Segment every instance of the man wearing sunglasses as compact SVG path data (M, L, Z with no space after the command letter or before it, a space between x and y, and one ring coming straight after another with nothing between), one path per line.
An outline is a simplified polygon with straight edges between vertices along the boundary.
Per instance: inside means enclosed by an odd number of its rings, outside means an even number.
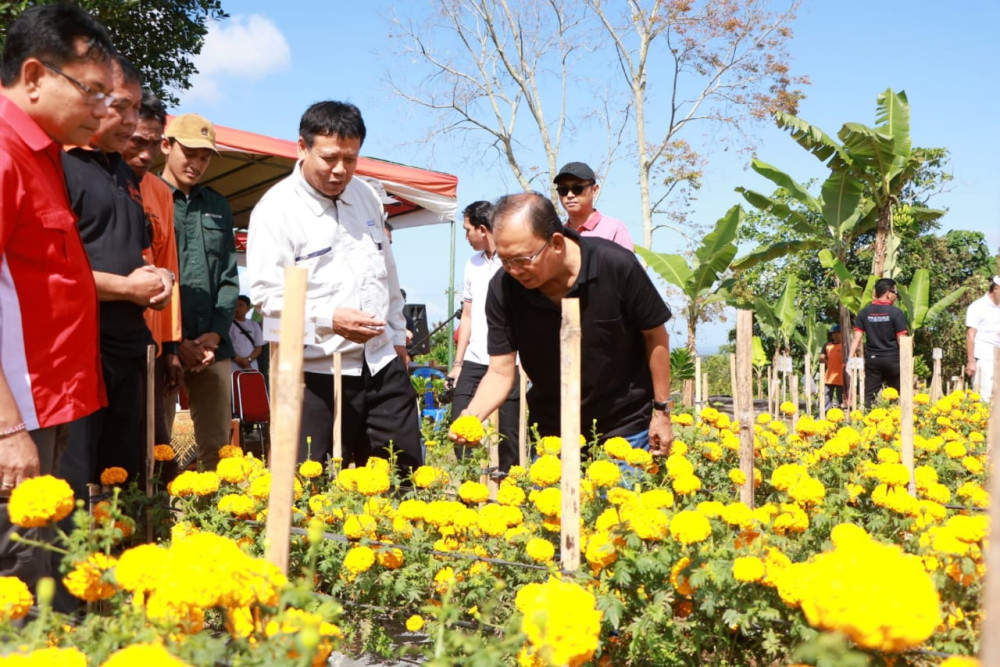
M854 357L861 343L862 335L865 336L864 358L865 370L865 389L864 406L869 408L884 385L900 390L900 356L898 338L908 333L908 324L904 313L894 305L899 297L896 282L889 278L881 278L875 284L873 301L859 311L854 323L849 358Z
M27 478L54 473L56 454L66 436L68 423L99 410L103 397L98 352L97 292L66 192L60 146L87 142L109 110L104 98L112 85L109 58L114 49L104 28L78 7L60 4L31 7L8 27L0 68L0 327L0 576L19 576L33 591L38 580L51 573L51 559L43 549L10 540L14 532L37 542L51 541L54 532L48 527L17 529L11 525L5 503L12 489Z
M589 441L595 430L601 440L621 435L635 447L646 449L657 455L668 455L673 437L668 403L670 387L669 338L664 325L672 314L634 256L605 239L585 238L563 226L552 203L542 195L532 193L503 196L495 206L493 219L497 255L506 270L497 274L490 282L486 303L489 367L465 413L484 419L505 401L514 381L515 358L519 353L523 369L533 381L527 396L531 420L537 423L540 436L560 434L560 347L561 299L579 298L582 335L581 432Z
M582 236L592 236L604 238L617 243L631 252L634 248L633 242L625 224L621 221L602 214L593 206L600 190L594 171L584 162L570 162L562 167L554 180L561 204L568 215L567 226L578 232Z

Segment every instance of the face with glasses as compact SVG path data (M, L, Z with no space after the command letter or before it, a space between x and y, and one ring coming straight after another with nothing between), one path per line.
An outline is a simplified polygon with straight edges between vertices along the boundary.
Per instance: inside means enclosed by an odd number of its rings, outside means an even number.
M31 104L30 116L57 143L64 145L87 145L108 112L106 96L112 87L111 67L109 62L82 58L57 64L33 58L26 59L22 67L22 75L19 85L23 85ZM82 55L88 50L87 41L81 40L77 46L77 52Z
M522 217L507 221L495 230L496 254L505 270L526 288L533 289L540 287L553 278L553 257L557 247L562 248L565 242L561 234L555 234L548 239L541 238L533 233L527 220Z
M594 199L600 187L593 181L584 181L572 176L565 176L559 180L556 188L561 204L571 218L584 217L584 222L594 209Z
M110 93L111 102L108 108L108 113L102 121L91 142L96 147L107 152L123 152L127 146L138 123L138 111L141 100L141 88L138 81L127 82L120 66L116 64L112 65L113 74L113 87Z

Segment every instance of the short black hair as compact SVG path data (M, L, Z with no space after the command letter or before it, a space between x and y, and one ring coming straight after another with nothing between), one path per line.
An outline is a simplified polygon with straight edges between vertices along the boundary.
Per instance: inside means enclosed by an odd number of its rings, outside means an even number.
M304 141L307 148L312 147L315 136L336 136L346 139L358 139L363 145L366 134L366 128L360 110L353 104L335 101L325 101L314 104L307 109L300 121L299 135Z
M120 53L116 53L113 58L122 71L123 79L125 83L138 83L141 87L143 84L143 76L139 69L135 67L133 63Z
M470 223L475 227L485 227L489 230L492 230L492 223L493 205L487 201L480 200L469 204L463 211L463 217L468 219Z
M549 198L537 192L506 195L497 200L493 207L492 221L495 226L503 222L506 217L527 208L531 231L536 236L547 241L556 233L563 233L564 227L554 206Z
M144 88L138 114L141 120L155 120L165 127L167 114L165 104L149 89Z
M874 289L876 298L884 296L886 293L894 290L896 286L896 281L890 278L880 278L875 284Z
M11 87L18 81L23 64L27 58L35 58L55 67L61 67L67 63L82 61L106 62L116 51L105 28L87 13L78 7L68 4L35 5L23 12L9 27L4 45L0 67L0 82L5 87ZM78 53L77 44L81 39L88 45L82 54Z
M237 301L241 301L242 302L248 307L252 307L252 303L250 299L247 295L242 294L237 297Z

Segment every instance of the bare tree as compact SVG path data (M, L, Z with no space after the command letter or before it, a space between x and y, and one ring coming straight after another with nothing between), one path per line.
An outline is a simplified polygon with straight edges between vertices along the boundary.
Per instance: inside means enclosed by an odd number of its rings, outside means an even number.
M625 10L619 11L622 1L587 0L613 45L621 75L630 92L635 127L637 167L643 217L643 245L651 248L653 231L668 227L685 234L677 223L685 221L688 196L699 186L705 158L686 140L688 125L710 123L727 126L742 134L741 122L768 117L772 111L795 109L803 94L793 87L808 82L804 77L790 77L785 49L797 1L782 12L770 12L767 0L624 0ZM668 211L664 205L670 197L682 199ZM653 224L656 215L664 215L668 222Z

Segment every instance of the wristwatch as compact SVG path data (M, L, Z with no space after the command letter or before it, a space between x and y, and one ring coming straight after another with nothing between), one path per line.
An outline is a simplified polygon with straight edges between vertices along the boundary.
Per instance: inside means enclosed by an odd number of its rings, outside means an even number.
M652 402L652 406L655 411L659 411L668 414L670 413L670 410L672 401L668 400L662 402L654 400Z

